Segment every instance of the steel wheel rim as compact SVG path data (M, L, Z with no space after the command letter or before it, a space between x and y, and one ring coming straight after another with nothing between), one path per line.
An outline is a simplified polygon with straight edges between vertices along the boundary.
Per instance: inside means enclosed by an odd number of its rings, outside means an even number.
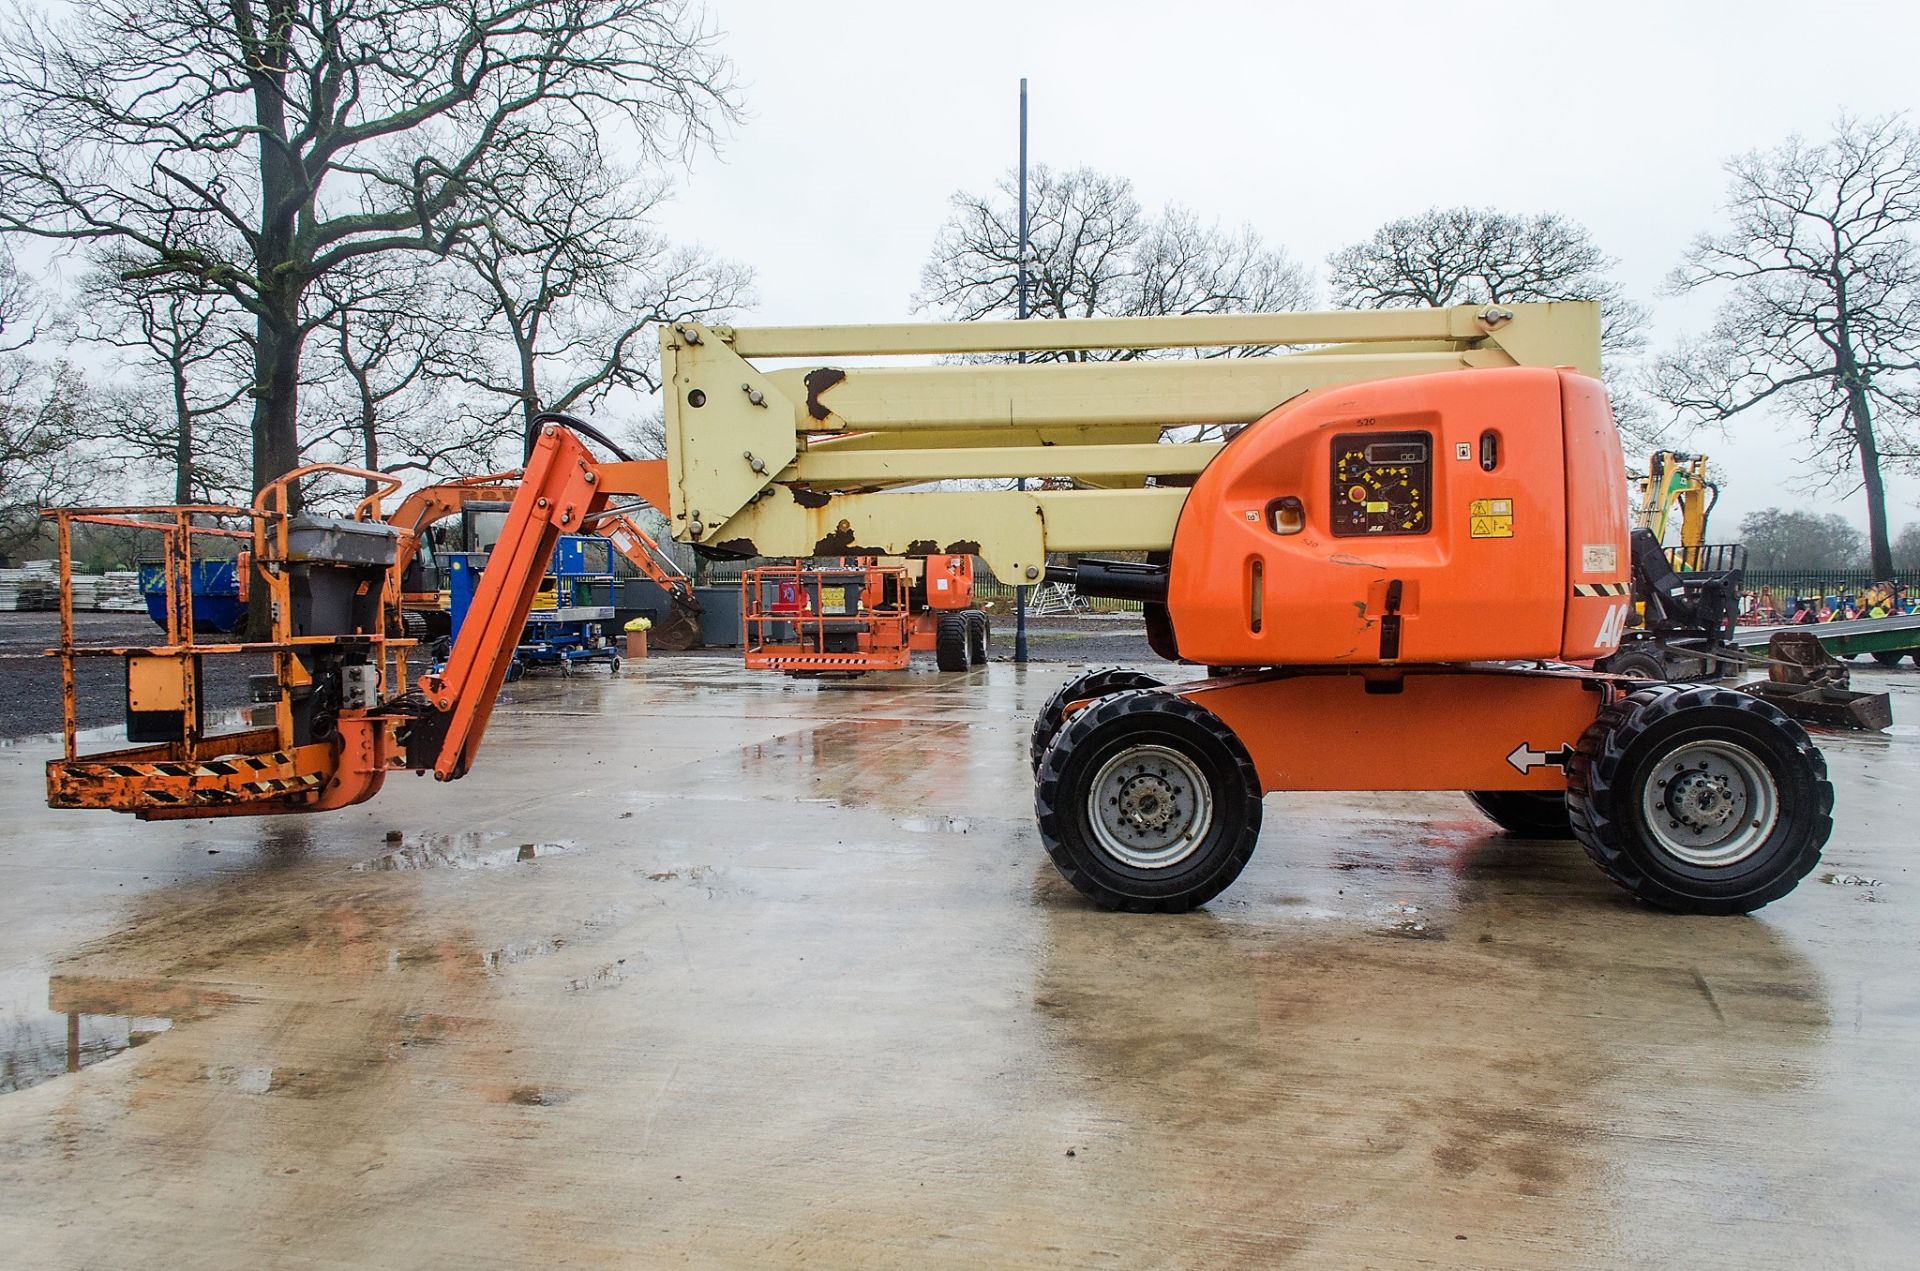
M1661 849L1684 863L1701 868L1725 868L1750 858L1767 841L1779 820L1780 800L1776 782L1760 758L1747 748L1731 742L1710 739L1682 746L1663 757L1643 788L1642 810L1648 829Z
M1162 745L1138 745L1125 748L1103 763L1090 783L1087 808L1089 824L1100 847L1118 862L1140 870L1163 870L1179 864L1197 851L1210 829L1213 816L1212 789L1198 766L1190 757Z

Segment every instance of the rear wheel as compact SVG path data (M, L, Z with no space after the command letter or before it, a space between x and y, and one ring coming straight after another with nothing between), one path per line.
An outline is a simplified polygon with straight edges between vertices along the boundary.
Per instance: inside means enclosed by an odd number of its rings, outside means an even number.
M1061 727L1067 707L1075 702L1099 698L1120 692L1162 687L1162 681L1147 673L1116 667L1096 669L1070 680L1051 696L1035 717L1030 737L1030 765L1037 774L1046 750Z
M1896 667L1906 654L1902 651L1875 651L1872 655L1875 662L1884 667Z
M1138 912L1181 912L1207 902L1231 884L1247 863L1258 839L1262 808L1257 776L1242 743L1214 714L1185 699L1152 690L1113 695L1077 714L1056 736L1041 763L1036 788L1036 810L1041 838L1063 878L1100 907Z
M966 610L965 615L967 624L969 661L974 665L985 665L988 660L988 647L990 632L989 620L984 612L977 610Z
M1607 673L1621 675L1649 681L1664 682L1668 679L1664 663L1659 657L1648 651L1632 649L1614 655L1606 660L1604 669Z
M1565 795L1560 793L1517 791L1468 791L1466 796L1481 812L1507 832L1517 837L1533 839L1570 839L1573 835Z
M1606 875L1648 903L1679 912L1711 914L1747 913L1789 893L1815 866L1831 829L1833 794L1822 757L1801 728L1768 702L1735 691L1699 686L1658 686L1638 691L1607 706L1581 737L1569 777L1568 803L1575 835Z
M957 611L938 613L935 628L935 651L937 668L943 672L964 671L968 669L968 631L964 614Z

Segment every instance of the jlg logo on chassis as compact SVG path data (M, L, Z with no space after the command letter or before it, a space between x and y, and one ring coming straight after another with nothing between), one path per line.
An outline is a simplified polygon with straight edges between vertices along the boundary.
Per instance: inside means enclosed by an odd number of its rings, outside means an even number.
M1625 602L1610 606L1601 623L1595 641L1595 649L1608 649L1617 648L1623 639L1631 604Z

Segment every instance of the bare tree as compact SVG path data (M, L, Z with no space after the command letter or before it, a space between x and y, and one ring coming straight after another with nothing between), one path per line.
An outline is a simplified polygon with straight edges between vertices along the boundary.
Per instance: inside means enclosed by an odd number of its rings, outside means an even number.
M313 319L307 300L312 283L353 260L397 252L443 252L460 233L483 223L493 193L486 184L487 162L531 137L562 132L595 146L604 135L652 156L683 150L734 111L727 65L684 0L98 0L67 21L16 16L0 36L0 230L81 241L110 240L135 261L134 277L192 279L199 288L224 291L255 319L253 475L262 484L297 464L300 359Z
M1710 289L1723 296L1711 330L1661 359L1652 381L1655 394L1691 423L1723 423L1748 412L1781 411L1806 427L1814 469L1823 484L1845 483L1866 494L1870 567L1880 577L1893 570L1882 468L1916 466L1915 420L1920 414L1920 260L1912 228L1920 216L1920 134L1898 116L1867 120L1842 118L1828 141L1812 145L1796 137L1770 150L1747 153L1728 162L1730 229L1696 238L1669 283L1678 294Z
M28 350L44 307L26 278L17 270L10 255L0 249L0 559L39 535L41 509L54 504L83 501L89 492L96 472L80 458L84 440L82 425L88 397L85 380L68 362L36 360Z
M1603 368L1618 425L1627 441L1643 449L1652 448L1660 433L1644 400L1632 389L1632 362L1646 347L1647 308L1628 298L1609 272L1616 264L1578 223L1554 213L1514 214L1486 208L1438 208L1383 224L1367 239L1335 251L1327 261L1336 305L1355 308L1405 308L1595 300L1600 304Z
M27 285L19 272L13 256L0 243L0 353L16 352L33 341L35 311Z
M495 403L492 423L521 435L539 412L596 405L618 388L650 393L659 389L656 329L661 322L721 318L745 299L751 280L745 268L668 241L654 226L655 211L666 195L666 183L607 165L595 151L548 137L499 186L513 191L484 222L459 234L451 252L465 268L454 286L468 298L464 310L475 315L468 358L452 363L454 375Z
M1920 522L1909 522L1892 542L1892 554L1894 566L1897 570L1920 571Z
M1866 554L1861 532L1839 515L1810 513L1773 507L1744 515L1740 522L1740 539L1747 549L1751 568L1762 570L1850 570L1862 565Z
M310 360L316 392L309 393L303 433L306 449L322 453L338 452L340 460L374 471L466 475L487 469L496 433L477 427L468 414L447 401L437 369L458 351L454 328L467 320L455 304L455 293L428 268L359 268L339 270L318 284L320 339Z
M1312 283L1306 271L1279 250L1267 247L1250 227L1228 233L1175 206L1151 217L1139 205L1128 180L1083 168L1060 172L1041 164L1031 174L1029 201L1029 316L1043 318L1257 312L1298 309L1312 302ZM924 268L915 307L959 320L1014 317L1017 313L1019 263L1016 177L1009 175L987 194L957 192ZM1034 356L1076 360L1149 356L1139 351L1072 351Z
M87 501L98 473L82 459L83 419L88 404L84 378L68 362L41 363L16 350L0 356L0 558L40 535L40 510L49 506Z
M1564 301L1598 301L1602 307L1602 352L1615 355L1635 354L1645 348L1646 307L1628 300L1609 273L1615 263L1579 224L1556 214L1515 215L1492 209L1459 207L1434 210L1382 224L1369 239L1340 249L1329 257L1330 279L1337 305L1356 308L1406 308Z
M155 468L171 469L173 501L180 503L243 500L249 488L246 462L248 430L241 411L251 385L252 347L242 311L224 293L204 291L178 278L129 278L129 261L109 250L82 291L87 304L80 338L106 344L131 354L131 375L98 394L87 432L101 443L104 458L141 476Z

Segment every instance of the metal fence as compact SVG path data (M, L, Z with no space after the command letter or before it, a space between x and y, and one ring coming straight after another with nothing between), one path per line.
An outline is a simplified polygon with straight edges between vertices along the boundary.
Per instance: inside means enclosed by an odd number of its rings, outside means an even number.
M976 606L985 607L991 601L991 611L998 613L1012 613L1016 602L1016 587L995 580L989 581L976 576L974 592ZM1142 613L1143 606L1141 601L1095 597L1086 599L1084 608L1078 608L1076 612L1103 614L1112 613ZM1029 588L1030 602L1035 588Z
M1897 586L1906 586L1910 592L1920 591L1920 570L1897 570L1890 579L1877 578L1868 570L1781 570L1747 569L1742 577L1741 590L1757 594L1769 590L1778 598L1858 595L1878 582L1891 581Z

